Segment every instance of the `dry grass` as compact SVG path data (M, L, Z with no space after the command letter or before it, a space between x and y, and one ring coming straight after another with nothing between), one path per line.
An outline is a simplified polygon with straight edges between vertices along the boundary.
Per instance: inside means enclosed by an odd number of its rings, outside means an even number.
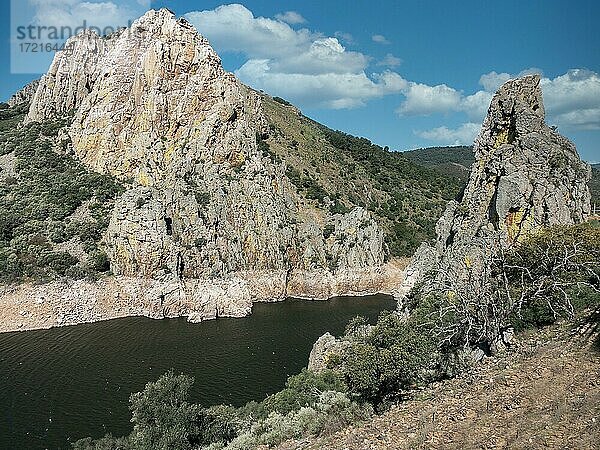
M517 345L507 353L497 358L491 358L478 368L460 378L438 383L419 393L412 400L405 402L367 423L346 429L331 436L286 443L280 450L305 449L337 449L341 450L396 449L600 449L600 351L597 325L584 325L576 326L564 324L522 335Z

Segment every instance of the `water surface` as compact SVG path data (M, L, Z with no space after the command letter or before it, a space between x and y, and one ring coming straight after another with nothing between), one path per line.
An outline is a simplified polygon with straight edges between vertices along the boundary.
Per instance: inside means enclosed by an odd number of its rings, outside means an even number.
M339 335L350 318L360 314L373 321L382 310L395 308L392 297L378 295L364 298L342 297L322 302L294 300L271 304L254 304L252 316L239 319L224 318L197 324L188 324L184 318L159 320L137 317L44 330L0 334L0 449L52 449L69 448L69 443L86 436L100 437L108 432L122 436L130 431L128 399L130 393L140 391L148 381L152 381L171 368L195 377L191 400L207 406L221 403L241 405L250 400L259 400L283 387L287 377L305 368L312 343L326 331Z

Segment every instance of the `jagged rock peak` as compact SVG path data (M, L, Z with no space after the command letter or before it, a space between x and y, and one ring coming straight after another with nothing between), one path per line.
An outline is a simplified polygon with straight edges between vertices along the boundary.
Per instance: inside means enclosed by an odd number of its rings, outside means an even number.
M539 75L529 75L505 83L494 96L474 146L475 158L468 183L460 201L451 201L436 226L437 240L435 249L424 243L417 251L408 269L405 289L409 289L426 272L439 263L455 271L467 261L482 261L499 246L508 248L539 228L557 224L572 224L584 221L590 212L590 196L588 185L591 175L591 167L580 160L575 145L544 122L545 115Z
M544 109L539 75L530 75L518 79L510 80L501 87L493 98L481 131L475 142L474 148L476 160L472 168L469 181L459 208L461 212L453 214L468 226L464 231L472 230L475 234L480 227L487 227L502 233L505 242L510 243L522 237L535 228L556 224L571 224L583 221L590 211L590 196L587 184L590 178L590 167L581 161L573 144L544 123ZM456 206L451 204L450 209Z
M92 30L87 29L69 39L65 45L65 50L56 54L47 74L43 76L32 102L26 121L40 121L56 115L76 110L91 92L99 76L106 77L112 74L110 63L124 63L123 58L134 58L127 61L130 70L138 68L144 63L142 56L151 59L145 63L164 63L163 69L153 74L165 77L187 71L197 70L200 65L212 67L214 71L222 71L220 59L205 38L199 34L191 24L184 19L176 19L173 13L165 8L158 10L151 10L133 22L130 28L120 30L106 37L102 37ZM152 56L160 53L166 50L170 60L152 60Z
M22 103L30 103L36 91L40 81L39 79L36 79L27 84L22 88L12 95L10 99L6 103L11 107L15 106Z
M132 53L135 49L139 53L153 47L158 50L174 46L171 53L174 58L181 57L183 51L183 60L189 59L192 52L196 58L195 65L203 64L213 66L217 71L221 69L221 60L204 37L185 19L176 19L174 14L166 8L151 10L133 22L130 28L125 28L107 36L99 36L95 31L87 29L67 40L64 51L57 52L47 74L43 76L33 99L26 121L30 122L43 120L61 114L75 111L91 92L99 76L107 76L111 71L110 64L125 56L132 57ZM170 65L165 66L160 75L166 76L174 70L185 71L184 62L174 59ZM139 61L131 60L126 62L134 67Z

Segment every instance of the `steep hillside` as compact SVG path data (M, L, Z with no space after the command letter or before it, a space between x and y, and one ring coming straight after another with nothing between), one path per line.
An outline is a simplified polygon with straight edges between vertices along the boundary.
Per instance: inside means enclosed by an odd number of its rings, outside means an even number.
M600 385L596 377L589 376L600 372L600 341L597 326L563 324L541 331L532 331L521 335L508 352L489 359L483 364L455 379L440 382L412 395L411 399L401 403L382 415L361 424L346 428L330 436L290 441L278 446L278 450L316 450L413 449L519 448L537 449L558 448L597 449L600 432Z
M302 115L300 111L288 104L263 96L265 111L270 127L269 135L261 147L277 161L285 161L287 167L286 175L304 196L322 209L328 209L333 213L340 213L359 205L374 213L386 234L386 241L392 256L410 256L421 242L432 239L434 235L434 226L447 201L454 198L460 191L460 181L455 178L415 164L401 153L390 151L374 144L368 140L332 130Z

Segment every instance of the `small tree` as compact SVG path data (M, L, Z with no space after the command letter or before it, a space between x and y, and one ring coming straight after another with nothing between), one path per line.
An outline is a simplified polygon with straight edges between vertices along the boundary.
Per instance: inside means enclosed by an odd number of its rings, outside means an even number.
M162 376L155 382L148 383L143 391L131 395L130 399L131 421L135 426L130 437L131 448L142 450L182 450L191 449L201 442L201 432L200 425L202 417L202 408L198 405L187 403L189 390L193 383L193 378L182 374L176 376L172 370Z

